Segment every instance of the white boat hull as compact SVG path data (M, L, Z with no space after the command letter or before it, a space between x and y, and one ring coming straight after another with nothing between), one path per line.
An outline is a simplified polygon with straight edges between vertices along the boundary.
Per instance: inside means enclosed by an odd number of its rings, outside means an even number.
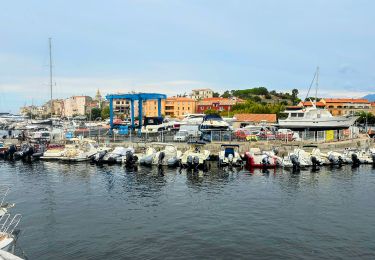
M354 124L358 117L329 117L331 118L309 119L300 119L302 118L291 119L279 120L279 127L281 128L300 129L331 129L348 128Z

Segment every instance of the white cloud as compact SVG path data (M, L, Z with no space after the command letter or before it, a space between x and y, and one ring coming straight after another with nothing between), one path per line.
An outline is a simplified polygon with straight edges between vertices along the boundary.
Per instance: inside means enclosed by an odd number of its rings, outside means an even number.
M84 77L57 77L53 89L53 94L55 97L64 98L75 95L88 95L93 96L98 88L103 95L110 93L123 93L132 91L139 92L148 92L161 93L169 95L173 95L186 93L190 93L191 89L210 86L204 82L188 80L179 80L156 82L141 80L126 78L106 78ZM49 98L50 93L50 89L46 78L33 77L15 80L8 82L0 83L0 88L3 93L12 93L20 95L24 97L24 99L40 99L45 100Z

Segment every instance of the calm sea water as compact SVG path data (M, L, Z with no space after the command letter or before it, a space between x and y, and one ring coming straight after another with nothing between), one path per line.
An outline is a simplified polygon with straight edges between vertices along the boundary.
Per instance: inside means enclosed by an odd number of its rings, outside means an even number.
M18 242L30 259L244 259L375 259L375 171L370 165L353 169L349 166L338 169L325 168L315 173L307 170L295 175L281 170L265 174L258 171L252 174L246 171L220 171L212 168L212 173L193 175L175 170L166 170L162 173L156 169L139 168L137 172L128 172L120 166L107 166L99 167L88 164L65 164L54 162L39 162L28 164L20 162L12 163L0 161L0 185L9 185L12 189L7 200L17 204L13 211L23 215L21 226L23 233Z

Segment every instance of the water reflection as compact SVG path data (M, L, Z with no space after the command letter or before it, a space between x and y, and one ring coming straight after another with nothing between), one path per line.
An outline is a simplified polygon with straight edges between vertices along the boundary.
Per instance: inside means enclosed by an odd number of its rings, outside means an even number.
M0 183L5 183L13 187L8 200L16 203L15 212L23 214L22 228L29 228L18 241L31 259L98 259L98 255L113 259L181 258L182 254L194 259L247 257L268 259L281 258L287 259L307 255L312 259L329 257L338 258L349 255L358 259L362 253L373 257L372 237L375 232L373 222L374 210L372 199L375 195L375 172L371 165L352 169L349 165L340 168L321 167L319 171L301 170L298 174L282 169L265 171L261 169L250 171L244 169L230 168L218 169L214 164L209 172L189 172L177 169L139 167L135 169L127 169L118 165L63 164L56 162L37 162L30 164L19 162L0 162ZM251 245L242 242L251 238Z

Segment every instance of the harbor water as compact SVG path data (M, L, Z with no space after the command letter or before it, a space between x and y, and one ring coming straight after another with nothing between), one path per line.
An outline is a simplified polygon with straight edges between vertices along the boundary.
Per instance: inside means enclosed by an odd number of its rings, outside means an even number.
M20 227L22 232L17 243L30 259L245 259L375 259L375 169L371 166L333 168L327 167L315 172L303 169L298 175L281 169L267 173L231 170L218 170L214 165L209 173L188 173L174 169L138 168L138 172L126 171L122 166L99 166L88 164L67 164L55 162L39 162L29 163L0 161L0 184L12 187L6 201L17 203L12 212L24 215Z

